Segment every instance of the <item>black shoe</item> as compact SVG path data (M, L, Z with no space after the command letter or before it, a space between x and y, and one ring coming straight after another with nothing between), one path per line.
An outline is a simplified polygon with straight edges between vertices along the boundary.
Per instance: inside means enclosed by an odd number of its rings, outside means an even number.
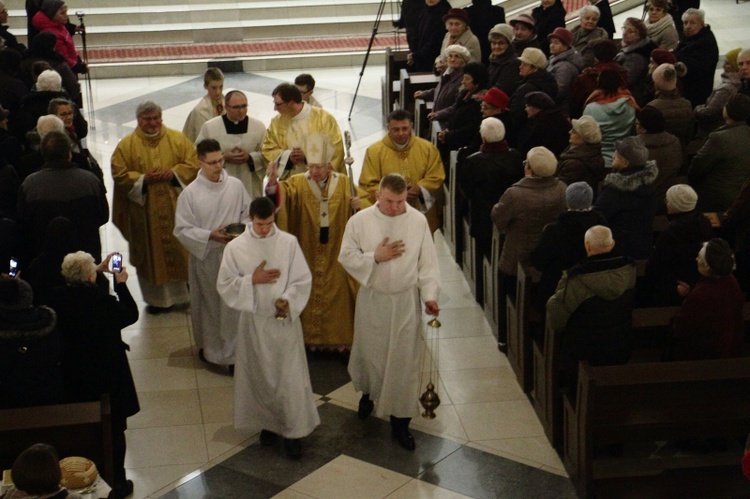
M153 315L157 315L169 312L170 308L168 306L167 308L154 306L149 304L146 308L147 313Z
M302 453L301 439L288 439L284 438L284 446L288 457L292 459L297 459L301 457Z
M209 363L205 357L203 349L199 349L198 356L201 361L205 363Z
M398 428L398 430L395 426L392 430L392 435L394 439L396 439L401 447L412 452L415 448L415 442L414 438L409 431L408 428Z
M278 435L268 430L263 429L260 434L259 439L262 446L270 446L274 444L278 439Z
M125 480L125 482L122 482L115 485L114 490L114 497L117 499L123 499L133 494L134 489L134 485L132 480Z
M374 408L374 402L369 399L369 394L363 394L359 402L358 409L358 418L362 420L367 419L372 412Z

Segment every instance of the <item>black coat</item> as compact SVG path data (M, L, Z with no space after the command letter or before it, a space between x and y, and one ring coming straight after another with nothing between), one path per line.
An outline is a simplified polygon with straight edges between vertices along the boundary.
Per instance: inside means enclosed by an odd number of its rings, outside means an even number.
M558 89L555 77L545 70L541 69L521 78L518 87L511 97L509 103L510 117L512 125L511 129L506 129L506 138L512 147L517 146L517 133L525 126L527 119L527 115L525 109L525 96L529 93L536 91L541 91L545 93L554 100L556 98Z
M119 299L103 292L93 284L82 283L57 288L53 291L50 304L57 313L62 342L61 369L66 392L70 402L99 401L103 392L111 395L113 418L126 418L138 412L140 408L126 352L130 348L122 340L121 329L138 321L138 308L125 283L114 284Z
M518 149L524 154L534 147L542 146L547 148L558 158L568 145L569 141L569 132L572 127L571 123L558 107L555 109L543 110L532 119L527 120L526 126L519 131L518 142Z
M548 58L550 54L549 49L549 42L547 36L553 32L555 28L559 27L566 28L565 17L567 13L563 5L561 0L556 0L552 6L546 9L541 6L535 7L532 11L532 15L536 22L536 31L544 52Z
M593 144L586 143L581 145L567 147L560 155L557 169L555 176L568 185L575 182L582 181L587 182L592 189L596 198L598 191L600 182L603 180L605 172L604 161L601 150L601 143Z
M501 90L510 97L517 88L520 78L519 72L520 62L510 46L505 53L495 58L491 58L488 65L489 81L489 87L495 87Z
M446 30L442 17L449 11L451 7L447 0L442 0L434 6L425 6L419 14L416 26L416 32L414 37L410 39L410 50L413 55L413 65L409 67L409 71L420 72L429 72L433 71L434 64L436 57L440 54L442 43Z
M446 125L447 131L445 135L445 141L443 145L448 147L451 150L457 150L470 144L481 123L482 119L481 105L475 94L469 94L465 92L457 100L452 107L452 111Z
M470 20L470 26L472 31L479 41L482 55L482 61L486 66L491 50L488 37L489 32L496 24L505 23L505 12L503 7L499 6L493 6L491 0L472 0L472 5L465 8Z
M706 102L713 89L714 75L719 57L719 51L716 39L709 26L705 25L696 35L680 42L674 53L679 62L683 62L687 67L687 72L682 78L685 98L689 99L693 107Z

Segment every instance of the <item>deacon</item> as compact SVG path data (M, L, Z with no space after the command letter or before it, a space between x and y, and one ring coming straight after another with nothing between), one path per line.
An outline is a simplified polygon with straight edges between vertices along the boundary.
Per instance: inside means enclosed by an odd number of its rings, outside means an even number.
M351 347L353 332L355 302L357 285L337 260L346 223L354 211L358 210L362 204L370 205L365 192L357 188L359 197L352 197L352 181L345 175L332 171L331 161L335 148L326 134L314 134L306 139L307 173L294 175L278 183L278 172L275 162L269 166L269 180L266 193L276 199L276 205L280 207L277 222L279 227L297 236L308 265L312 271L313 285L311 298L301 316L305 345L312 350L348 352ZM331 314L331 305L335 305L335 313Z
M265 162L260 152L260 148L265 132L265 127L261 121L248 117L248 101L244 93L238 90L234 90L227 93L225 99L225 106L226 114L211 119L202 126L196 142L206 139L214 139L220 142L227 172L241 181L252 198L262 196L262 185L265 172Z
M425 313L434 317L439 314L440 277L436 252L426 217L407 203L407 183L400 174L386 174L381 181L376 204L354 215L347 224L339 258L344 268L361 284L356 301L354 341L348 370L356 390L363 392L357 413L360 419L366 419L374 409L374 400L378 403L377 416L390 415L392 434L402 448L409 450L415 449L415 441L408 428L410 419L419 413L418 400L422 336L421 301L425 304Z
M279 165L279 175L282 180L291 175L305 172L305 138L311 134L324 133L329 136L334 148L334 153L331 162L334 171L345 173L344 152L341 132L335 118L322 108L315 107L303 101L301 92L295 85L288 83L281 83L273 90L274 108L279 114L273 118L265 136L262 147L262 153L267 162L276 161Z
M309 298L312 281L312 277L296 238L278 229L274 222L275 206L269 198L263 197L254 200L250 206L251 223L246 231L226 246L217 279L217 290L227 305L241 312L238 331L235 377L234 424L237 429L261 428L260 441L263 446L273 445L279 435L283 437L285 449L289 458L299 458L302 452L300 439L310 434L320 423L312 392L299 317Z
M162 313L173 305L187 303L190 297L187 289L188 271L188 254L173 234L176 204L180 190L195 179L198 170L195 146L181 132L162 126L162 108L150 100L137 105L137 129L118 143L111 159L112 174L115 186L113 205L113 222L129 243L131 264L136 267L141 291L149 313Z
M186 187L178 198L174 234L190 254L189 272L192 330L201 360L215 364L230 366L234 364L236 343L236 326L239 321L239 312L226 306L221 299L216 289L217 276L225 246L232 238L224 231L227 225L247 220L251 198L239 180L228 175L223 167L224 161L219 142L212 139L204 139L197 144L197 152L200 171L195 181Z

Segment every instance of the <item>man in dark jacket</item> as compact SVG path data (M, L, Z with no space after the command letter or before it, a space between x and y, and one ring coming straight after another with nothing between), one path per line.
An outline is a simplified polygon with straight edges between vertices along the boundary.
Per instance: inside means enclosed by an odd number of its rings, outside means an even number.
M718 61L719 53L716 39L709 25L705 25L705 14L703 10L691 8L684 12L683 18L685 39L680 42L675 52L678 61L682 62L687 66L688 70L682 80L686 98L690 101L693 107L705 103L713 88L714 75Z
M472 4L465 9L470 19L470 23L472 31L479 41L482 55L482 61L485 65L489 62L490 45L488 36L492 28L498 24L505 23L505 13L504 8L498 5L493 7L491 0L472 0Z
M545 147L558 157L568 145L569 133L571 126L570 122L553 100L545 92L531 92L525 96L526 109L528 120L524 129L519 130L518 149L524 154L534 147L541 146Z
M526 48L519 58L521 64L519 72L521 79L518 87L513 94L509 104L511 125L514 131L520 130L525 126L527 119L525 96L530 92L540 91L545 93L554 100L557 95L557 83L554 77L545 70L547 63L547 58L541 50L536 48ZM516 147L516 143L511 141L511 146Z
M654 184L658 175L658 169L655 162L648 159L648 150L638 138L631 136L615 143L616 150L613 157L612 166L613 172L605 177L602 190L593 206L605 216L623 254L635 259L645 259L650 255L652 244L652 229L656 208L656 197Z
M631 259L613 254L615 243L609 228L597 224L586 231L584 241L587 258L563 273L555 294L547 301L546 324L555 331L562 331L562 366L567 379L575 379L579 361L585 360L594 366L625 364L631 356L632 322L632 310L634 301L636 277L636 265Z
M433 70L435 58L440 54L441 46L445 31L445 24L442 18L451 8L447 0L426 0L426 4L419 14L415 28L414 36L409 38L409 52L407 61L410 71L421 72L429 72Z
M91 254L99 261L101 257L101 243L99 237L99 227L109 220L109 208L102 183L93 173L81 169L71 162L71 142L65 132L51 131L42 139L41 150L45 163L44 168L26 178L21 186L18 199L18 220L26 247L25 262L30 262L42 249L47 226L52 219L58 216L64 216L75 224L82 249Z

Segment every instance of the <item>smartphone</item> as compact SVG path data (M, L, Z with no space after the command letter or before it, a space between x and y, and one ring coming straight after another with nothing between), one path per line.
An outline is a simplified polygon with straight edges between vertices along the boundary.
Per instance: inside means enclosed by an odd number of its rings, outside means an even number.
M13 257L10 258L9 272L9 276L12 277L16 277L18 270L18 261Z
M112 271L115 272L120 272L122 269L122 255L118 253L117 253L112 256L111 260L112 266Z

